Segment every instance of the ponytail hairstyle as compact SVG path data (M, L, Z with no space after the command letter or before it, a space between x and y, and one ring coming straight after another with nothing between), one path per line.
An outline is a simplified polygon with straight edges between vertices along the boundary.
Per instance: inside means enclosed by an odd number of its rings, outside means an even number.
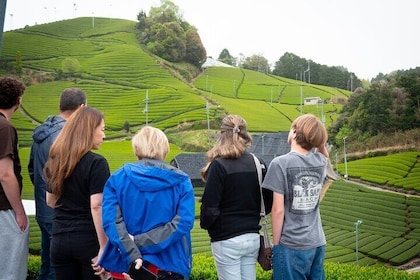
M201 176L204 182L206 181L208 168L213 160L218 157L235 159L240 157L252 143L252 138L247 131L247 123L241 116L237 115L226 115L222 121L220 129L220 135L215 145L212 149L208 151L206 156L207 162L206 166L201 169Z
M104 117L102 113L91 107L83 107L76 110L69 118L61 131L52 145L49 152L49 157L45 165L43 172L44 178L48 185L48 191L52 193L56 203L63 193L64 182L72 173L77 164L84 155L94 147L93 139L94 131L101 123Z

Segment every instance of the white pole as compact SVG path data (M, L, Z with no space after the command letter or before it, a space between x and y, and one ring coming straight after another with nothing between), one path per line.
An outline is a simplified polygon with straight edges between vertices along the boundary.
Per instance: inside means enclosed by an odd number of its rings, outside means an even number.
M208 132L210 132L210 128L209 113L209 104L210 103L206 102L206 108L207 122L207 126Z
M356 264L358 264L358 222L355 223L356 227Z
M355 248L356 246L356 264L358 264L358 228L361 224L362 226L363 221L361 220L357 220L357 222L355 222L356 231L355 232L356 236L356 240L355 244L356 242Z
M271 87L271 101L270 104L272 108L273 94L273 87Z
M343 139L344 143L344 157L345 169L345 173L344 177L347 181L348 177L347 162L346 147L346 138L348 137L344 137Z
M13 30L13 14L9 14L10 16L11 22L10 26L11 24L11 30Z
M300 87L300 115L302 115L302 101L303 93L302 84Z
M146 126L148 126L148 88L146 91L146 98L142 101L145 101L145 107L143 111L146 115Z

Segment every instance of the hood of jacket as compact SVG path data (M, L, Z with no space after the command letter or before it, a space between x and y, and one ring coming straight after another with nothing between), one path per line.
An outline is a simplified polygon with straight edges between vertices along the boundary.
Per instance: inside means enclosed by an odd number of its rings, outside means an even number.
M35 129L33 133L33 138L34 142L39 143L43 142L43 141L51 136L51 135L56 134L62 129L66 121L65 119L59 116L49 116L45 122L40 125L36 128Z
M175 185L179 184L184 181L188 175L176 168L163 161L154 159L143 159L135 163L128 163L123 165L121 172L124 172L129 179L135 187L144 192L152 192L159 191L166 188L171 188Z

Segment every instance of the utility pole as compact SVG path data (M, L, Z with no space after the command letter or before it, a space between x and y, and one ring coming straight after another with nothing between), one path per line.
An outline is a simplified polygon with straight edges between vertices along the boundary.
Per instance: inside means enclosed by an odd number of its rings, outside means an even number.
M346 146L346 140L347 136L343 138L344 144L344 156L345 172L344 177L347 181L348 177L347 162Z
M308 83L310 84L311 83L310 74L310 60L308 60L308 70L307 68L308 74Z
M11 22L10 24L11 28L9 29L13 30L13 14L11 13L10 15L9 13Z
M311 83L310 78L310 59L308 62L308 68L303 72L304 82L306 82L305 75L305 73L309 72L308 73L308 81L309 85Z
M73 17L77 16L76 15L76 4L73 0Z
M148 126L148 88L146 91L146 98L142 101L145 101L145 107L143 111L144 114L145 112L146 116L146 126Z
M300 87L300 115L302 115L302 103L303 93L302 84Z
M209 115L210 107L208 102L206 102L206 108L207 122L208 138L208 145L210 148L211 144L211 139L210 128L210 124Z
M271 99L270 104L272 108L273 96L273 87L271 87Z
M355 230L356 238L356 245L355 243L356 251L356 264L358 264L358 230L359 226L361 226L363 222L362 220L357 220L357 222L355 222L356 232Z
M208 133L210 133L210 127L209 114L210 106L209 108L209 104L210 103L206 102L206 111L207 121L207 125Z

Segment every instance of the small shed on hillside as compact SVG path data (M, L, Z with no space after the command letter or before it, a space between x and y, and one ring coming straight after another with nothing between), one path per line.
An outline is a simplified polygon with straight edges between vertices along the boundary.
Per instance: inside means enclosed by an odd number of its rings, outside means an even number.
M308 98L304 98L304 105L314 105L322 103L322 99L319 97L306 97Z
M212 58L213 57L207 57L206 61L205 61L201 67L204 69L208 68L209 67L234 67L234 66L224 63Z

